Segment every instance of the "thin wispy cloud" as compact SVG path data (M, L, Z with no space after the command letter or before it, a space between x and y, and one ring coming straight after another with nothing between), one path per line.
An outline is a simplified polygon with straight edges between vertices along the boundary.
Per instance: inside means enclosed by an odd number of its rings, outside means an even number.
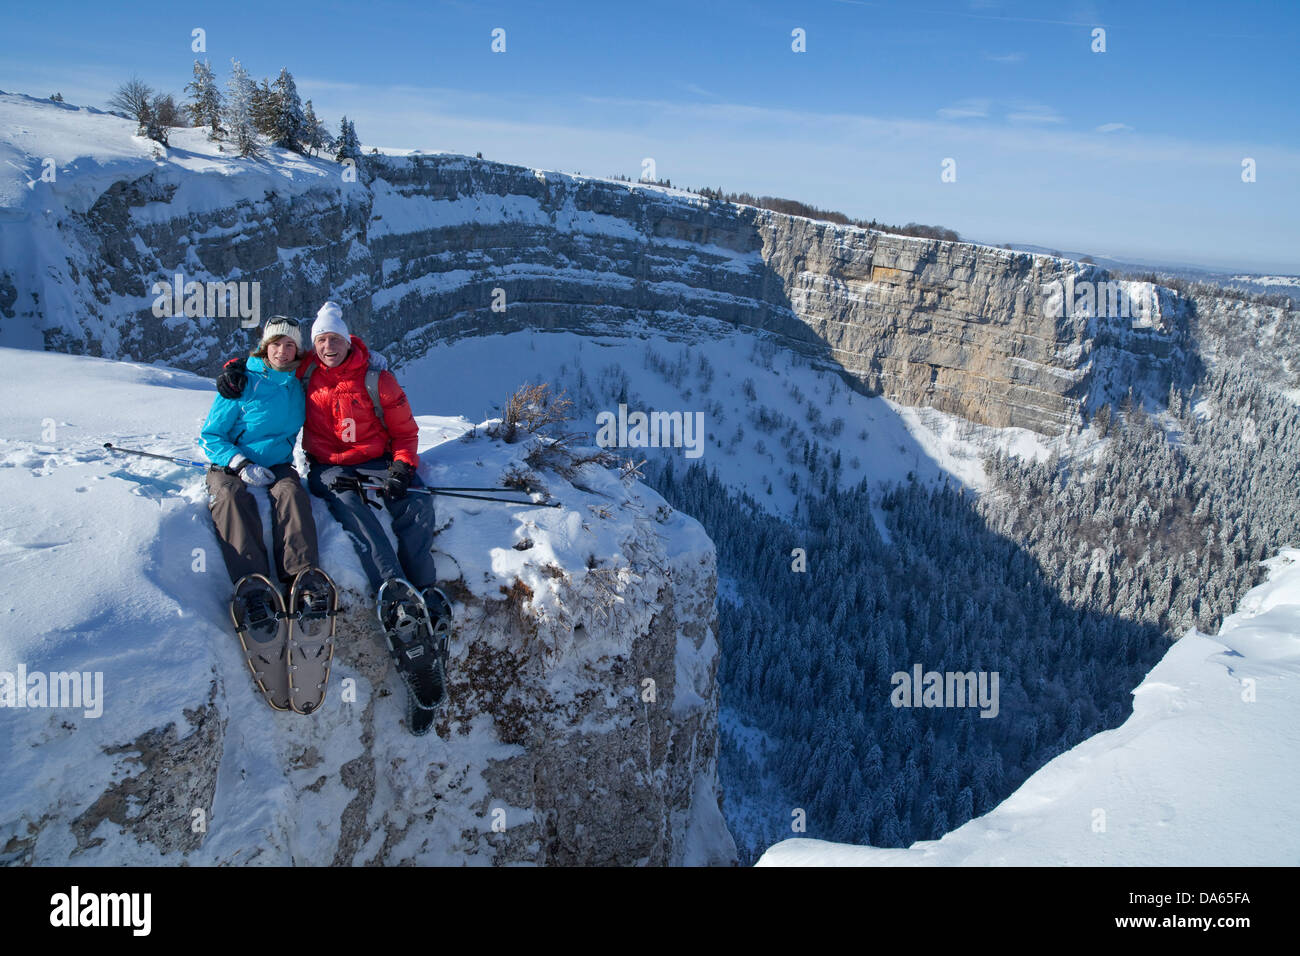
M1127 124L1118 122L1113 122L1104 124L1095 127L1095 131L1103 133L1110 133L1124 131L1132 131L1133 127Z
M1007 155L1057 154L1123 163L1191 166L1237 170L1236 145L1167 136L1097 137L1092 130L1070 130L1066 124L1035 122L1012 125L971 125L854 113L791 109L724 101L706 102L586 95L567 101L540 96L526 103L511 102L530 118L518 119L504 101L493 107L490 95L479 94L464 111L452 108L462 94L449 88L422 94L411 87L376 87L363 95L369 106L367 128L391 126L391 116L416 117L445 130L448 123L473 124L473 129L513 129L531 134L555 125L567 135L580 130L591 135L583 141L597 142L614 132L651 138L662 137L676 154L689 154L695 146L694 133L706 130L710 143L722 143L730 157L749 151L754 155L792 143L797 150L815 149L842 157L850 166L859 160L864 144L874 143L885 156L905 142L909 149L936 151L942 143ZM1267 148L1272 161L1300 174L1300 151L1284 148ZM1045 115L1027 103L1017 109L1033 116ZM516 146L527 149L531 139L525 134ZM1035 107L1055 116L1047 106ZM650 132L650 127L662 127L663 132ZM741 138L750 144L742 149Z
M681 88L692 94L712 99L718 99L718 94L692 83L681 84Z
M1065 122L1063 117L1053 109L1042 105L1033 104L1025 106L1021 106L1006 114L1006 118L1009 122L1016 123L1045 124L1057 124Z
M1100 20L1038 18L989 13L980 11L997 9L1001 4L974 1L968 11L909 6L908 11L927 15L934 14L946 17L957 16L979 19L1076 27L1108 26ZM882 4L858 0L834 0L838 3L857 6L878 7ZM1077 16L1088 16L1090 11L1086 8Z
M1000 111L1002 116L1007 122L1017 124L1059 124L1064 122L1064 118L1054 109L1043 104L1027 103L1008 103L1000 104L986 98L966 98L935 111L939 117L946 120L987 119Z
M971 18L1016 22L1077 27L1085 27L1106 26L1107 24L1095 21L1066 20L985 14L972 12L958 12L958 15Z
M947 119L988 118L991 102L986 99L966 99L938 110L937 114L941 117Z

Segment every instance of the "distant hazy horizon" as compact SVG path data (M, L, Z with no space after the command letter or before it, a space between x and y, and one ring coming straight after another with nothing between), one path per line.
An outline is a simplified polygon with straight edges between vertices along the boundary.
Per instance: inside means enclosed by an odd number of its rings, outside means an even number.
M1034 245L1132 261L1256 273L1300 274L1300 132L1292 99L1300 80L1294 53L1300 7L1278 4L1220 8L1205 2L1170 4L1066 3L1045 14L1041 5L990 0L934 0L927 6L835 0L804 4L662 2L652 7L516 2L351 5L290 0L251 12L145 0L127 10L56 0L38 7L7 9L0 44L0 89L103 108L116 86L132 74L181 97L196 58L209 60L224 84L235 56L258 78L290 68L301 94L334 129L346 113L364 142L384 148L435 149L588 175L641 177L651 159L655 176L681 186L781 196L862 219L942 225L973 241ZM203 30L203 52L191 50L193 31ZM1241 179L1249 159L1256 181ZM504 48L493 53L494 29Z

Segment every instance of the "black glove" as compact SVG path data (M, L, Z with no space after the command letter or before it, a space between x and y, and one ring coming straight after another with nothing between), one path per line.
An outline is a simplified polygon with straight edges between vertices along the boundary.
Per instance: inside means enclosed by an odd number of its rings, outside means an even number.
M247 383L246 364L246 358L238 358L227 361L216 380L217 390L222 397L231 400L240 399Z
M387 477L384 481L383 495L389 499L396 500L405 498L412 476L412 469L408 463L395 459L389 466Z

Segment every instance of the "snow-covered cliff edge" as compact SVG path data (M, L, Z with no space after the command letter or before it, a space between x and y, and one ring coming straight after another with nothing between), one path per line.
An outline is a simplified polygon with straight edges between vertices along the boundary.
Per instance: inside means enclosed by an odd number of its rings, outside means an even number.
M452 650L450 700L434 734L415 739L402 728L404 697L372 620L363 575L343 531L314 500L324 565L348 593L326 705L312 717L273 712L255 690L226 617L229 583L217 549L198 469L108 456L102 441L188 457L214 391L211 382L183 371L0 348L6 372L0 393L0 553L5 582L0 639L0 863L23 864L727 864L735 853L717 802L716 577L714 547L696 521L670 509L651 489L589 464L568 480L543 467L532 473L564 507L553 509L438 498L439 547L454 558L445 575L460 626ZM431 484L492 485L523 462L534 439L507 445L460 419L421 415L421 473ZM62 706L50 674L89 675L79 706ZM27 706L14 706L20 672Z

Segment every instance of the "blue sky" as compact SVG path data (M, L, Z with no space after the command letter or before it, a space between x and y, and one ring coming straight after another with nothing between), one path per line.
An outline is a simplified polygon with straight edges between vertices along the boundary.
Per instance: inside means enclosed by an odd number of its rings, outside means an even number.
M586 174L640 176L645 157L672 183L786 196L863 218L942 224L978 241L1035 243L1062 250L1253 271L1300 272L1300 64L1297 49L1300 3L1033 3L984 0L737 2L334 2L197 5L146 0L128 6L54 2L8 7L0 40L0 89L44 96L58 89L69 102L99 106L132 71L153 85L180 93L192 70L191 29L205 29L208 57L224 82L234 55L258 78L288 66L320 115L333 123L346 112L367 146L437 149ZM491 52L492 29L505 29L506 52ZM1256 182L1242 183L1241 163L1255 159ZM791 50L793 29L806 32L806 53ZM943 160L955 160L956 181L941 182ZM1105 53L1092 51L1094 28L1105 29Z

